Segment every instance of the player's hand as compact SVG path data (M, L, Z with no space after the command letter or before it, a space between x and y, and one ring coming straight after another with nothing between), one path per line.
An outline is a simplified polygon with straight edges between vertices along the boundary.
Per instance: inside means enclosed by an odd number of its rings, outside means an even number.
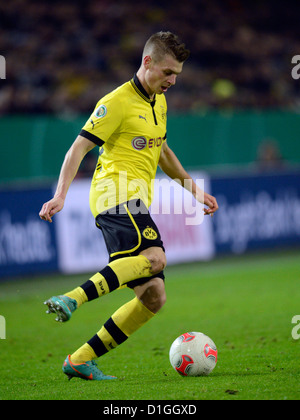
M213 215L218 209L219 208L218 205L216 198L206 193L204 193L204 204L209 207L203 209L205 215L210 215L212 218L213 216Z
M63 207L64 205L64 201L62 198L58 197L54 197L54 198L43 204L41 211L39 213L40 218L49 222L52 223L52 219L53 215L60 211Z

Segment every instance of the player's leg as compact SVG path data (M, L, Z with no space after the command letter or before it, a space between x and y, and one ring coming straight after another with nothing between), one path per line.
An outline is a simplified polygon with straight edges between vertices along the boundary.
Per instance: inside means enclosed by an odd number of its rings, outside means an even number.
M78 288L70 292L66 293L67 296L76 300L79 306L83 303L90 301L113 291L119 288L133 280L152 276L162 271L166 265L166 259L165 254L162 248L155 246L142 251L138 256L126 257L117 259L111 262L102 270Z
M163 271L167 264L166 256L164 250L161 246L153 246L145 249L140 252L139 256L143 256L147 258L150 262L153 273L154 274L161 273L159 272Z
M91 368L90 363L94 363L94 360L100 357L124 342L136 331L151 319L165 303L166 297L163 271L148 280L146 279L139 279L128 283L128 287L130 287L134 290L136 297L118 309L104 324L98 332L93 337L70 356L68 356L63 367L63 371L70 377L77 376L86 379L96 379L90 376ZM105 377L100 370L97 378L104 379L112 379L112 377ZM152 249L147 252L152 253L156 251Z
M164 282L161 277L156 277L143 284L134 287L134 291L137 297L142 304L150 311L155 314L162 308L166 301L166 295Z
M117 213L112 215L108 214L100 215L96 218L98 228L102 231L110 257L113 259L104 269L94 275L85 283L64 295L58 296L54 296L45 302L48 306L48 312L55 312L57 316L56 320L63 322L70 319L72 312L84 303L90 301L113 291L134 280L146 277L150 277L162 271L166 264L166 260L158 229L144 205L140 202L141 212L137 214L131 214L129 208L125 204L122 213L119 205ZM137 255L140 248L144 250ZM133 253L135 256L126 257Z
M71 291L59 296L54 296L45 302L48 307L48 313L55 312L57 316L56 320L63 322L70 319L72 312L84 303L95 299L113 291L132 281L140 278L149 277L154 275L162 270L166 264L163 250L158 247L154 247L145 255L141 254L137 256L121 258L113 261L107 265L104 269L97 273L81 286Z
M159 272L155 278L155 276L147 281L146 279L135 280L132 288L129 282L128 286L134 290L136 297L132 300L121 307L115 312L92 339L79 348L76 352L72 354L71 359L74 363L80 363L97 358L101 356L122 343L139 328L147 322L159 311L166 301L166 297L163 272Z
M151 319L165 303L166 297L163 272L161 272L149 280L143 279L136 280L127 284L134 290L136 297L122 306L108 319L97 333L92 338L66 359L63 371L70 377L74 376L85 377L77 373L73 374L75 366L76 372L82 369L88 373L87 364L100 357L124 342L136 331ZM161 248L156 247L152 247L143 251L142 254L147 255L154 265L157 263L157 269L161 267L161 263L166 264L164 252Z
M90 301L111 292L136 279L152 276L162 271L166 264L166 260L164 252L161 247L152 247L147 250L143 251L137 256L126 257L117 259L109 263L104 269L97 273L84 284L70 292L66 293L66 296L76 300L79 306L83 303Z
M98 332L86 343L66 359L63 370L69 377L74 376L84 377L89 375L72 374L72 368L75 367L76 371L82 369L86 372L86 364L100 357L124 342L136 331L152 318L159 310L165 302L166 298L164 283L161 277L155 277L145 283L135 286L134 290L136 297L118 309L106 322ZM111 379L109 377L102 379Z
M101 356L122 343L139 328L151 319L165 302L164 276L162 271L166 264L166 259L159 232L149 214L142 213L134 218L128 211L126 215L111 219L107 216L97 219L103 233L110 256L116 259L109 263L107 267L83 285L68 294L67 299L78 299L79 305L125 285L134 289L136 297L117 310L102 327L99 332L79 349L65 360L63 371L70 377L77 376L87 379L109 379L101 373L95 373L94 359ZM133 252L135 256L124 257Z

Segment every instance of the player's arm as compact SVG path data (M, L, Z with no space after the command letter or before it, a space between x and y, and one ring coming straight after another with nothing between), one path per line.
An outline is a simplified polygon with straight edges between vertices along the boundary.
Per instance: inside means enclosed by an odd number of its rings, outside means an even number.
M204 209L204 213L212 215L218 209L218 205L216 199L212 196L205 192L200 189L183 167L174 152L168 147L167 142L165 142L162 147L159 163L159 166L162 170L167 175L171 178L177 181L188 190L190 191L197 200L203 204L209 207ZM190 182L185 182L185 180L190 180Z
M47 221L51 223L52 221L52 216L61 210L62 210L67 193L71 183L72 182L85 155L97 145L89 140L79 135L74 142L66 154L61 169L55 194L53 198L49 201L43 204L42 208L39 214L40 218Z

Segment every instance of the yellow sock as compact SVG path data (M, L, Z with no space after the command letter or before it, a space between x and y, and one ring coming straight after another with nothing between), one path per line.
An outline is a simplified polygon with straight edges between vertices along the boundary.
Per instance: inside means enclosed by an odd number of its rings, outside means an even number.
M136 296L134 299L130 301L125 304L114 313L111 318L118 328L129 337L131 335L139 328L151 319L155 314L152 312L145 306L142 303Z
M76 364L83 363L87 361L90 361L96 358L97 358L97 356L91 346L87 343L86 343L82 346L76 351L71 355L71 361Z
M89 280L79 287L70 292L66 293L67 296L76 300L79 306L83 303L95 299L121 287L132 280L144 277L148 277L152 275L150 262L144 255L139 255L139 256L120 258L108 264L104 269L92 276Z
M84 303L88 301L87 295L81 287L78 287L73 290L69 292L65 293L65 295L77 301L77 307L81 306Z
M151 276L152 274L150 261L144 255L139 255L134 257L128 257L122 258L115 260L108 264L108 265L117 277L119 282L119 286L129 282L130 280L134 280L139 278Z
M124 305L115 312L104 325L97 334L70 356L73 363L80 363L91 360L101 356L124 342L131 335L152 318L155 314L143 305L137 297L136 297Z
M116 260L110 263L102 270L94 275L86 282L82 285L69 292L65 293L65 295L77 301L78 307L84 303L104 295L118 288L120 288L130 281L143 277L152 276L150 261L145 256L140 255L135 257L127 257Z

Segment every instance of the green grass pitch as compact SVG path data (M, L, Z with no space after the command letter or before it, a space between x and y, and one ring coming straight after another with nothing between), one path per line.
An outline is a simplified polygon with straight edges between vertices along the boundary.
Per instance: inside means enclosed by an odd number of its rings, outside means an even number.
M168 267L166 273L167 303L160 313L122 345L99 359L99 366L105 373L117 376L119 380L102 382L84 381L74 377L70 382L60 369L65 357L94 335L117 308L134 296L131 290L120 290L82 306L66 324L54 322L54 316L45 314L44 300L54 294L59 294L81 284L87 279L87 275L66 276L58 275L0 283L0 314L6 318L6 339L0 340L0 399L5 400L155 400L269 400L300 399L300 366L299 362L300 340L292 338L292 318L300 313L300 290L299 285L300 263L299 252L276 253L270 254L218 259L210 262ZM218 348L218 364L209 377L190 378L179 376L170 366L168 356L169 348L176 336L189 331L202 331L214 340Z

